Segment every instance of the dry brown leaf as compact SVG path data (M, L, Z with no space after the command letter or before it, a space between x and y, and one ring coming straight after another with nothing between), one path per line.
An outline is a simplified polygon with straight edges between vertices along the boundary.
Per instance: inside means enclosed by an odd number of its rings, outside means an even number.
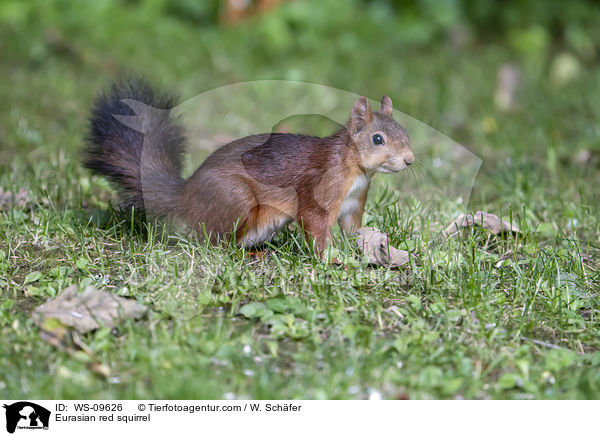
M521 234L520 230L515 225L503 220L496 215L478 210L475 214L462 214L450 225L446 229L442 231L442 239L445 240L458 234L460 234L462 229L476 226L480 226L488 230L497 235L506 233Z
M73 357L77 356L80 361L84 355L84 360L88 360L86 366L92 371L106 378L110 377L111 373L110 369L107 365L103 364L93 351L83 340L75 330L64 324L57 318L50 317L44 319L40 332L40 336L44 341Z
M147 308L132 300L113 295L107 292L98 290L91 286L86 287L80 294L77 290L77 285L72 285L55 298L36 308L33 314L34 321L42 328L47 324L47 320L53 319L57 320L63 325L75 328L78 332L83 333L96 329L102 325L110 328L115 327L118 319L139 318L147 312Z
M410 256L407 251L401 250L389 245L387 235L379 230L369 227L363 227L356 230L356 240L360 252L369 256L369 263L387 267L398 267L406 264L409 260Z
M41 326L40 337L49 344L63 351L70 351L73 343L69 328L56 319L52 318L47 318Z

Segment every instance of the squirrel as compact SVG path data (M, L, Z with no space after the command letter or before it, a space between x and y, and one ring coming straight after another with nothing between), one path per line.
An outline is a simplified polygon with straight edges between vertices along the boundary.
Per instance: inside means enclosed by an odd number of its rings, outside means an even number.
M321 258L330 241L332 226L338 221L343 231L349 234L360 227L371 180L375 173L395 173L408 167L414 160L407 131L393 118L392 100L384 95L379 110L373 112L366 97L360 97L353 105L349 120L339 131L325 138L287 133L269 133L253 135L232 141L213 152L188 179L181 178L180 173L185 140L183 131L169 111L175 105L172 97L157 92L143 80L135 79L113 84L109 91L98 96L93 107L84 163L92 172L106 177L118 190L123 207L130 207L156 215L177 219L211 239L234 236L238 246L251 247L270 240L283 226L295 221L303 227L307 241L314 237ZM154 116L141 116L142 108L150 108Z

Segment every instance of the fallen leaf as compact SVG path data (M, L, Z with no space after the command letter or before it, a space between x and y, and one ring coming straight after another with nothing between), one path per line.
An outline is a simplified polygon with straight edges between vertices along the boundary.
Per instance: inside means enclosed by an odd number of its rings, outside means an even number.
M51 345L64 351L70 350L72 343L72 338L69 332L69 328L56 318L49 317L44 319L43 324L40 325L41 328L40 335L42 339Z
M59 319L52 317L45 318L41 326L40 337L49 344L59 349L78 361L86 363L86 366L92 371L106 378L111 377L111 372L109 367L101 362L90 347L86 344L75 330L64 324Z
M363 227L356 230L356 242L360 251L369 257L369 263L386 267L398 267L407 263L410 258L409 252L401 250L389 245L387 235L379 230L369 227Z
M74 327L80 334L105 326L111 328L116 326L118 319L138 318L146 313L147 308L132 300L113 295L107 292L98 290L91 286L86 287L83 292L77 292L77 285L71 285L55 298L36 308L33 314L33 321L44 329L48 319L57 319L63 326Z
M475 214L462 214L450 225L446 229L442 231L442 239L445 240L458 234L460 234L461 230L471 227L480 226L488 230L497 235L506 233L521 234L520 230L515 225L503 220L496 215L478 210Z
M88 364L88 368L92 371L105 378L107 378L111 377L111 371L109 367L105 364L100 362L92 362Z

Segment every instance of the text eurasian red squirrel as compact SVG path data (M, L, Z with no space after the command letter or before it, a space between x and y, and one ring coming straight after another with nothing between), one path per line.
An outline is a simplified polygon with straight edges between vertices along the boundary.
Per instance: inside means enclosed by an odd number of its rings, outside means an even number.
M371 178L377 172L394 173L406 168L414 159L406 130L392 118L392 100L384 96L379 111L372 111L367 97L360 97L352 107L349 121L336 133L326 138L284 133L267 133L240 138L219 148L187 179L180 177L181 161L184 150L184 134L168 110L175 105L171 97L156 92L147 84L139 79L113 85L108 92L98 97L93 108L85 165L94 172L108 178L119 191L123 206L177 219L198 231L200 235L231 237L233 231L238 245L251 246L267 241L285 225L295 220L303 226L306 236L314 237L321 254L330 242L330 229L338 221L343 230L349 233L360 227ZM165 109L156 113L143 134L122 121L136 115L128 101L137 101L154 108Z

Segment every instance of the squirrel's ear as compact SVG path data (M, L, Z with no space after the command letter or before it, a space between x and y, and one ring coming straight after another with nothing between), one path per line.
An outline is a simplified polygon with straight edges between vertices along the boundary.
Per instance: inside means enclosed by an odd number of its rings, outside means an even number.
M360 130L364 128L367 124L371 123L373 119L373 115L367 98L363 96L357 100L353 106L351 116L351 122L353 126L356 130Z
M393 107L391 98L388 96L384 96L382 99L381 106L379 112L383 114L388 116L392 116L393 111Z

